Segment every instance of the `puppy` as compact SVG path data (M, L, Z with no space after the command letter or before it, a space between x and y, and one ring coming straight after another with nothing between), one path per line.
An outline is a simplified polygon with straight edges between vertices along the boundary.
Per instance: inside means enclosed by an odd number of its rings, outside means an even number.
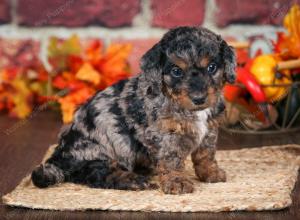
M233 83L235 79L235 57L233 51L222 38L207 29L198 27L180 27L171 30L142 57L141 64L142 73L135 77L120 82L98 93L76 111L73 123L63 130L59 138L59 143L53 154L45 163L34 170L31 177L35 186L42 188L58 183L69 182L87 185L91 187L112 189L131 190L140 190L156 187L148 181L152 175L158 175L159 184L163 192L169 194L192 193L194 184L185 176L184 163L187 156L191 154L195 172L200 181L211 182L226 181L225 172L219 168L215 159L216 144L218 129L218 121L225 109L222 93L222 88L225 82Z

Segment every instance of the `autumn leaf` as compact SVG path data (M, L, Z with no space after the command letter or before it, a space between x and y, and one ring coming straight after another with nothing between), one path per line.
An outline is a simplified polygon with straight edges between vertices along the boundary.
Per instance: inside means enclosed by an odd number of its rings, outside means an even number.
M99 72L94 69L92 65L88 63L84 63L77 73L76 74L76 78L81 80L93 83L94 85L98 85L100 82L101 78Z
M46 93L45 88L45 86L39 82L37 81L35 82L33 82L29 84L29 88L31 91L40 95L44 95Z
M8 68L4 69L1 71L0 72L0 83L3 82L8 82L16 78L17 75L20 75L20 70L18 68L12 67L14 68Z
M69 72L64 72L61 74L56 75L52 81L52 85L56 88L61 89L68 89L72 91L86 87L87 87L87 84L83 81L76 79L75 75L73 73Z
M48 57L56 57L62 55L79 55L81 52L81 48L79 38L78 39L77 35L74 35L69 38L70 39L60 41L57 37L51 37L49 41L48 48Z
M69 55L67 59L67 63L69 71L72 72L76 73L81 67L83 65L84 61L82 57L78 55Z
M128 78L129 75L128 72L122 71L124 72L117 72L119 73L112 76L107 76L104 78L106 85L106 86L110 86L121 80Z
M56 74L58 75L54 77L52 81L52 85L56 88L60 89L64 89L68 87L69 83L69 80L67 79L66 74L70 74L72 73L66 72L63 73L67 73L65 74Z
M91 89L93 88L86 87L79 90L73 92L64 97L58 99L59 104L60 103L63 116L63 122L65 123L69 123L73 120L73 116L77 106L83 103L95 93L95 90Z
M81 52L81 47L79 39L75 34L68 39L63 41L59 41L59 39L55 37L50 38L48 46L48 58L49 62L55 70L64 70L66 69L68 60L68 56L75 55L79 55Z
M103 58L102 49L102 44L100 40L96 40L92 42L91 42L89 46L88 47L85 52L86 56L86 60L93 65L97 65L102 58Z
M104 61L100 67L102 73L106 75L116 74L119 72L123 72L128 66L127 58L128 58L130 51L131 53L132 46L129 44L111 44L108 48L104 57L105 63Z
M15 90L15 92L16 93L12 94L11 99L12 99L14 104L14 108L11 110L11 114L16 116L19 118L23 119L31 113L32 109L30 105L29 101L31 94L30 90L29 89L24 80L19 79L15 79L11 83Z
M48 72L44 69L42 69L38 71L38 75L37 80L40 82L45 82L49 80L49 76Z
M274 43L274 48L275 52L280 53L281 57L285 59L290 59L299 58L300 56L300 22L299 24L300 16L300 9L299 5L295 4L291 8L287 14L284 18L284 23L283 21L284 26L287 30L288 33L279 32L277 35L278 37L277 42Z
M10 115L22 119L26 117L31 113L33 108L33 104L36 103L37 99L36 97L41 96L46 94L46 83L43 79L48 76L47 73L42 73L43 69L39 66L35 66L34 69L21 67L7 68L3 69L0 73L0 100L1 106L0 110L7 110Z
M52 80L52 84L55 89L67 90L67 93L59 97L54 97L60 104L64 122L67 123L72 121L73 115L77 106L83 103L98 90L102 90L122 79L130 77L130 71L127 59L132 47L130 44L112 44L105 50L101 41L99 40L94 40L88 44L87 48L82 47L83 53L73 53L74 51L67 50L69 47L73 47L75 43L79 45L79 40L75 38L71 40L61 41L54 39L49 45L49 60L53 62L55 68L56 74Z

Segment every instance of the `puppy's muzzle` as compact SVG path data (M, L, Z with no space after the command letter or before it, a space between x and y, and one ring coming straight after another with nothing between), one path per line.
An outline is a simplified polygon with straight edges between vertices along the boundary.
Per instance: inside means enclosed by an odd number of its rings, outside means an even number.
M192 102L196 105L201 105L205 103L206 101L206 97L194 97L193 99L192 97Z

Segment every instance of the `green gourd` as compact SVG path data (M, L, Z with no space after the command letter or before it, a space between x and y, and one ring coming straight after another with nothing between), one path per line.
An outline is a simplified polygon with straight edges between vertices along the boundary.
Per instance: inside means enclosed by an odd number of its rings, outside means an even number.
M277 108L279 115L277 122L279 125L283 125L284 118L284 114L286 110L286 105L288 101L289 103L289 107L287 110L287 116L286 120L285 125L286 126L290 123L294 116L300 108L300 90L298 86L296 85L292 85L291 88L290 93L290 97L287 96L287 97L279 102ZM292 126L299 125L300 127L300 114L298 114L296 121L295 119Z

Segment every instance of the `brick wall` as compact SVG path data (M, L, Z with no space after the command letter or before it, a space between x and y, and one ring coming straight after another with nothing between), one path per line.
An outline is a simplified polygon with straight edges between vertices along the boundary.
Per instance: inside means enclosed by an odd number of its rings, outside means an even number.
M25 51L28 60L40 57L43 61L43 56L49 36L67 37L76 32L81 38L101 38L108 43L112 41L128 41L134 44L134 49L130 58L134 71L138 71L138 65L137 61L144 52L169 28L184 25L202 25L226 36L233 36L239 40L256 34L274 33L282 22L283 17L291 5L299 0L245 0L241 1L235 0L114 0L53 0L49 1L41 0L0 0L0 59L1 57L0 67L17 61L16 55L21 56Z

